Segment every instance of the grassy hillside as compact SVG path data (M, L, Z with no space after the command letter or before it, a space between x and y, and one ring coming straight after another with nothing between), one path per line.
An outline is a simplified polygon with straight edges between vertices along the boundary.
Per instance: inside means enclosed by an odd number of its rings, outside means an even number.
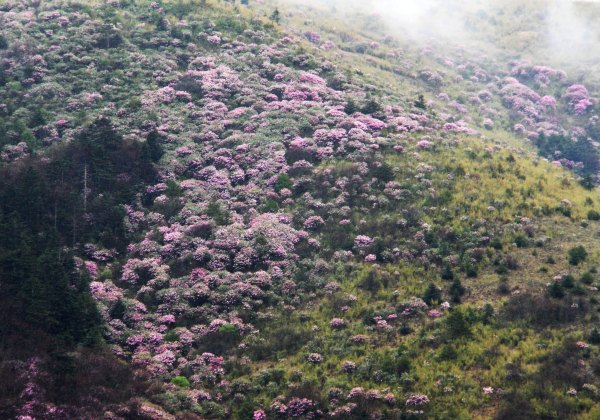
M470 27L494 47L435 40L423 43L391 28L385 17L314 4L263 2L244 5L206 1L130 1L106 2L2 2L0 6L0 171L7 182L0 186L0 302L7 320L0 331L5 345L0 372L0 412L6 418L390 418L596 418L600 412L600 334L598 330L600 242L598 91L594 76L579 65L565 73L558 63L539 62L535 51L512 50L513 25L526 25L540 32L542 5L531 3L519 22L503 16L516 13L511 4L471 15ZM585 19L597 19L590 8Z

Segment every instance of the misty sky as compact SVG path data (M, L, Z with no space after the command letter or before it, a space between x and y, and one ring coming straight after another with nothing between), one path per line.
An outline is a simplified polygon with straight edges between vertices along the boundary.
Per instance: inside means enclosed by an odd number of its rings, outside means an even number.
M393 0L309 0L301 2L297 0L280 0L302 5L311 4L335 8L339 11L338 16L350 19L359 12L377 15L387 26L386 30L402 39L413 39L418 41L436 39L487 48L496 48L508 54L523 55L558 65L580 67L582 63L600 65L600 1L596 0Z

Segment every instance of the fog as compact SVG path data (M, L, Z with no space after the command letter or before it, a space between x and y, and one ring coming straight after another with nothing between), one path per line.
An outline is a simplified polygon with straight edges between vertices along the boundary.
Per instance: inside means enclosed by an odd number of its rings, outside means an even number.
M359 14L376 15L385 25L385 31L402 39L409 39L416 42L435 40L475 46L486 49L495 48L511 56L525 55L546 61L565 65L585 62L591 65L600 65L600 0L386 0L312 0L308 1L282 0L305 6L335 8L337 17L350 21Z
M550 4L548 12L548 16L545 27L546 39L548 48L555 55L567 59L579 59L584 60L588 58L594 59L600 55L600 42L598 22L586 17L583 10L574 2L568 1L555 1ZM596 13L598 8L598 1L589 1L587 2L579 2L579 4L591 3L596 3Z

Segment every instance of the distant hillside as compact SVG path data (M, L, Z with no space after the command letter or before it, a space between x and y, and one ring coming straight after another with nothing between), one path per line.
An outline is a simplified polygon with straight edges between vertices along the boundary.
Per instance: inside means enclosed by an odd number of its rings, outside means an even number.
M510 27L528 22L535 34L544 31L542 4L457 10L472 34L485 34L476 44L415 38L417 32L396 31L384 14L360 13L321 3L174 1L49 2L6 1L0 4L0 167L0 289L1 327L0 412L4 418L227 418L260 420L282 418L499 418L597 418L600 411L598 348L600 233L598 83L583 64L564 70L559 62L540 61L541 44L524 51L515 40L524 34ZM592 6L586 5L585 20L598 19Z

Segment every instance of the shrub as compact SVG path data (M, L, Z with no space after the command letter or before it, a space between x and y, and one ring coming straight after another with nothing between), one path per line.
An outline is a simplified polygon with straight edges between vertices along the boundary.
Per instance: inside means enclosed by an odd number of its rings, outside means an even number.
M153 130L148 135L146 139L147 148L151 159L155 162L159 161L163 155L164 151L161 145L163 138L157 131Z
M174 330L169 330L164 336L163 338L165 342L174 342L178 341L179 337L176 331Z
M586 295L586 289L580 284L576 284L571 290L571 292L573 295L582 296Z
M309 330L300 328L290 325L283 325L273 330L268 332L263 340L253 343L249 347L249 351L253 358L259 360L263 360L277 358L277 353L282 353L288 355L295 353L311 339L311 334Z
M579 181L580 183L584 188L588 190L592 190L595 186L596 185L594 176L591 174L585 174Z
M505 321L520 321L528 323L533 327L543 327L573 322L585 315L588 305L583 299L573 300L563 300L551 299L547 296L541 295L520 294L511 297L502 309L500 313L500 318ZM574 307L573 303L578 303ZM564 291L561 286L560 290Z
M270 19L276 23L280 23L281 19L281 15L278 9L275 9L272 13L270 17Z
M439 289L434 283L430 283L428 287L423 296L423 301L429 305L430 305L434 302L440 302L441 298L441 293Z
M370 292L374 294L380 289L381 285L380 277L376 270L371 270L359 281L358 286L362 289Z
M176 181L171 180L166 181L167 189L164 193L170 198L175 198L179 197L183 194L183 190Z
M484 306L481 316L481 320L483 324L488 325L491 321L494 316L494 309L492 305L488 303L487 302Z
M279 204L274 199L270 198L265 202L265 203L262 208L262 211L268 213L276 213L279 209Z
M122 300L120 299L119 299L111 310L110 313L111 318L116 319L120 319L122 320L126 312L126 307Z
M376 167L371 171L373 176L382 182L386 182L390 181L394 179L394 174L393 170L391 166L385 163L384 163L379 166Z
M563 277L562 282L562 286L569 289L574 287L574 285L575 285L573 276L569 275L567 275Z
M451 298L454 303L460 303L461 299L465 292L465 288L462 285L461 281L457 278L453 281L453 282L449 289L449 293Z
M460 308L458 308L453 310L447 318L445 324L446 328L446 332L449 338L454 339L464 337L468 337L472 335L471 331L470 326L465 317L465 316Z
M521 235L516 236L514 242L518 248L524 248L528 246L529 245L529 241L528 240L525 236Z
M581 277L580 276L580 280L583 284L587 284L588 285L593 283L594 279L594 277L592 273L588 271L588 272L583 273Z
M356 104L354 100L350 99L349 99L346 104L344 110L345 113L349 115L351 115L357 111L358 109Z
M600 344L600 331L597 329L599 328L593 328L587 340L590 344Z
M414 106L423 110L426 110L427 106L423 94L419 94L417 98L414 102Z
M499 263L495 269L495 272L500 275L503 275L508 273L508 268L505 262L503 261Z
M362 113L367 114L372 114L380 112L382 110L382 106L376 101L372 99L370 99L364 106L361 110Z
M407 335L411 334L413 331L413 329L407 324L403 324L399 329L399 333L404 336Z
M508 420L522 418L536 418L537 414L533 405L528 397L516 392L511 392L502 399L498 413L495 418L499 420Z
M229 213L223 209L220 203L216 201L209 202L207 209L207 215L213 218L217 224L221 226L229 223L230 217Z
M539 148L541 156L552 156L556 150L561 152L564 158L577 162L582 162L584 165L581 171L583 175L596 173L599 166L598 153L597 149L593 146L592 142L584 138L580 138L575 143L570 137L558 135L548 136L541 135L536 143Z
M504 278L501 278L497 289L498 293L504 295L509 294L511 290L509 285L508 280L505 276Z
M598 211L594 210L589 210L587 214L587 216L588 220L592 221L596 221L600 220L600 214Z
M445 280L454 280L454 273L450 264L445 264L442 271L441 276L442 279Z
M588 254L585 248L581 245L579 245L569 250L568 257L569 263L572 265L577 265L581 262L585 260L587 258Z
M188 379L186 377L182 376L176 376L171 379L171 382L175 385L182 388L188 388L190 387L190 383Z
M466 275L470 278L474 278L478 276L478 270L476 266L472 264L470 264L465 268L465 271Z
M548 294L553 298L560 299L564 297L565 293L564 288L561 283L557 281L553 281L548 288Z
M450 345L445 345L442 349L439 354L440 359L445 361L454 360L458 357L458 353L454 347Z
M277 181L274 185L275 192L279 192L283 189L290 189L290 191L293 187L293 184L290 178L287 174L281 174L277 177Z
M228 323L229 324L224 324L219 327L218 331L222 334L226 334L233 335L237 334L237 329L235 325Z
M501 239L497 237L494 237L490 243L490 245L491 247L497 250L501 250L503 247L503 245Z

